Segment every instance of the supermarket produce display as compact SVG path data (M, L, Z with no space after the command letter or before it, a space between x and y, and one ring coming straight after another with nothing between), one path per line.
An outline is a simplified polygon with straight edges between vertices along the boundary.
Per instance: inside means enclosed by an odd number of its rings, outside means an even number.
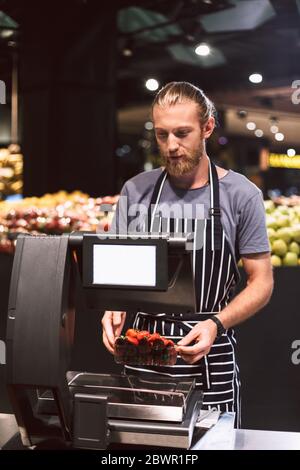
M105 231L109 230L119 195L91 198L87 194L77 191L70 193L62 191L54 194L47 194L40 198L33 197L13 202L6 201L0 202L0 252L14 252L14 244L11 240L11 235L16 233L25 232L36 234L58 234L67 233L75 230L94 231L100 228ZM266 213L266 221L272 254L271 259L273 266L300 266L300 196L280 197L273 200L264 201ZM102 209L102 204L110 204L112 211L108 212Z
M300 201L298 197L288 198L283 198L277 199L277 203L271 200L265 201L266 217L266 221L269 239L272 251L272 255L271 259L273 266L298 266L300 263L299 253L300 255Z
M47 234L58 235L76 230L85 231L93 231L100 229L106 231L109 229L114 212L108 212L102 209L102 205L109 204L114 211L119 195L94 198L91 198L87 195L79 191L68 193L63 191L53 194L47 194L40 198L35 197L27 198L17 201L6 201L0 202L0 251L5 252L14 252L14 245L9 236L16 233Z
M16 144L12 144L7 148L0 148L0 200L12 195L21 194L23 189L23 157L20 151L20 147Z

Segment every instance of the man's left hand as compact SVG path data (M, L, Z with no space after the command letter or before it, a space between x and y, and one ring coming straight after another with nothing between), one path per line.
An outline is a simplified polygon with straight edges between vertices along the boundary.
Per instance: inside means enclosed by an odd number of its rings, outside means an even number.
M183 360L189 364L193 364L200 360L203 357L208 354L214 342L217 335L217 326L213 321L209 320L201 321L196 325L195 325L189 333L181 340L177 344L176 348L178 353L183 359ZM191 346L188 346L192 343L196 343Z

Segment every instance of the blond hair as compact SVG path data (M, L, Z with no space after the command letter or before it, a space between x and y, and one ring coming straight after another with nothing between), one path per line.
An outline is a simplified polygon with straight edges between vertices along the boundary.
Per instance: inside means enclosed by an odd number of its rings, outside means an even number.
M210 117L216 117L216 110L213 103L205 94L202 90L190 83L182 81L183 82L172 82L168 83L158 91L152 104L152 115L153 113L153 109L155 105L162 106L171 106L188 101L194 102L198 105L199 113L199 118L201 127L206 124L206 123Z

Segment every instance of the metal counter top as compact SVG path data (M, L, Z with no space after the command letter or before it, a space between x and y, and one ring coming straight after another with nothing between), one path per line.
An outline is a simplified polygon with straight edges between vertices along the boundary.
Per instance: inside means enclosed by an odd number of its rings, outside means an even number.
M220 418L217 424L207 431L199 439L192 447L193 450L300 450L300 432L263 431L263 430L234 429L233 425L234 421L234 413L224 413Z
M235 437L234 450L300 450L300 432L285 432L273 431L251 430L235 430Z

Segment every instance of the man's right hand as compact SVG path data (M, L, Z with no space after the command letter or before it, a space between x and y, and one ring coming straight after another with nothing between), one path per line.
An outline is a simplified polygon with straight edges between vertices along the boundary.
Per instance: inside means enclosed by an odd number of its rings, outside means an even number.
M113 354L114 350L115 339L120 335L125 322L126 316L126 312L122 311L106 311L103 316L101 323L102 323L103 333L103 342L108 351Z

